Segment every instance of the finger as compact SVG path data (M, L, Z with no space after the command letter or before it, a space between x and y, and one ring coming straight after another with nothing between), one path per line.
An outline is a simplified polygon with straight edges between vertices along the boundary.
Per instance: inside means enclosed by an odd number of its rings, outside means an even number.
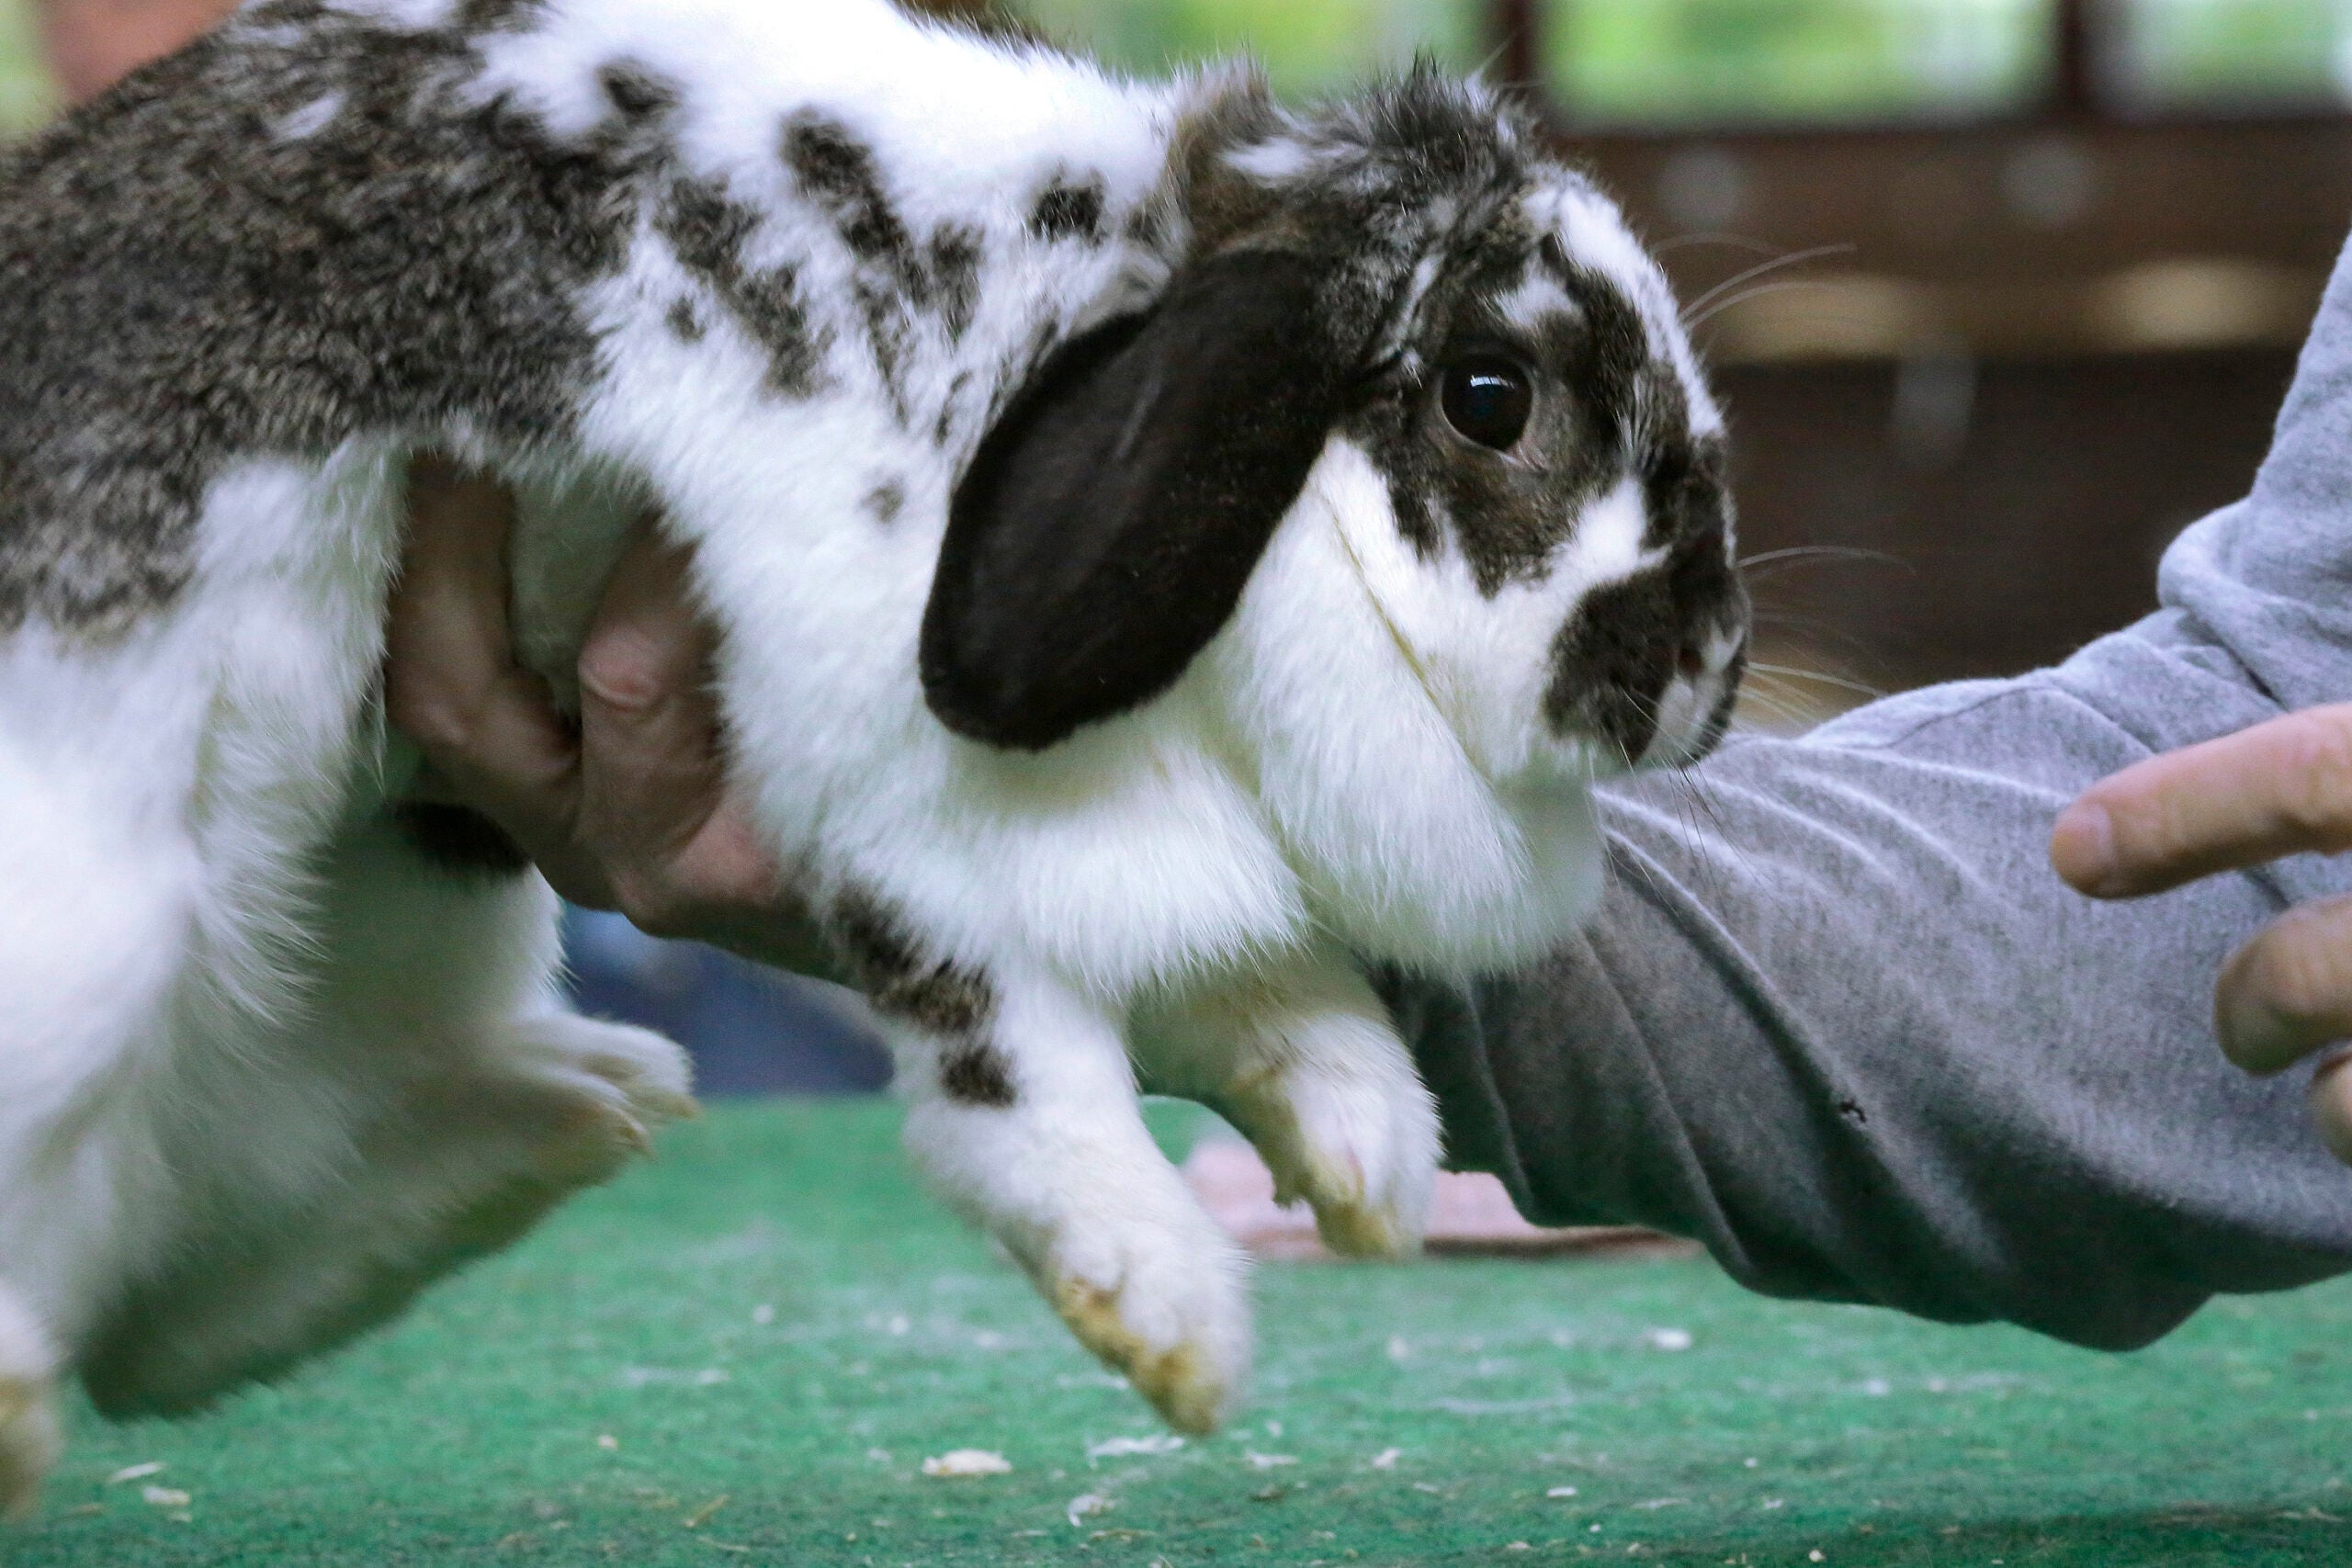
M2096 784L2061 815L2053 829L2049 854L2059 874L2080 890L2101 897L2129 897L2158 892L2206 875L2303 852L2333 852L2352 847L2352 704L2300 711L2219 739L2149 759Z
M707 718L715 735L716 713L707 694L708 667L716 640L695 612L692 596L690 550L663 540L650 519L639 526L614 568L579 656L584 724L591 706L608 710L616 720L674 706L686 716Z
M406 671L421 692L480 688L510 666L506 610L509 588L504 545L515 513L504 489L434 456L419 456L412 466L407 492L408 523L401 568L392 589L390 634L395 644L422 631L435 634L435 658Z
M571 736L539 680L514 663L508 634L505 544L514 517L512 497L502 486L435 458L420 457L411 470L409 533L401 574L391 596L387 629L386 704L391 721L416 741L433 767L438 790L487 812L530 850L562 837L571 811L576 761Z
M2281 1070L2324 1044L2352 1038L2352 897L2340 897L2291 908L2243 946L2224 964L2216 989L2216 1029L2225 1053L2241 1066L2261 1074Z
M606 845L622 908L641 926L680 934L716 908L763 906L775 897L781 879L742 804L729 795L718 707L709 689L713 636L693 608L687 551L662 542L650 528L624 553L580 657L583 780L582 838Z
M2324 1141L2338 1159L2352 1165L2352 1053L2340 1053L2320 1066L2309 1088L2309 1103Z

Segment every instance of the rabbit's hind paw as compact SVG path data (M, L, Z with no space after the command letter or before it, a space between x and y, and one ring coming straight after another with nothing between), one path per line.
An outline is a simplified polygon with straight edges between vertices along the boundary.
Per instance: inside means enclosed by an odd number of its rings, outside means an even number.
M540 1091L533 1161L539 1178L569 1190L606 1180L632 1158L650 1152L650 1131L697 1113L683 1054L672 1042L644 1030L569 1016L533 1021L520 1030L519 1048L512 1052L527 1082Z

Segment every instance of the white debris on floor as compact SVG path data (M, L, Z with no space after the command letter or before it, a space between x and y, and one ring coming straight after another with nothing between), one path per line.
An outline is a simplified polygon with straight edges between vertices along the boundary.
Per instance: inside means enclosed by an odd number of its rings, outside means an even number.
M988 1450L964 1449L924 1459L921 1472L926 1476L939 1478L977 1477L1012 1472L1013 1466L1001 1454Z
M1157 1434L1137 1438L1115 1438L1090 1445L1085 1451L1090 1461L1118 1457L1162 1455L1179 1450L1185 1446L1185 1438L1172 1434Z

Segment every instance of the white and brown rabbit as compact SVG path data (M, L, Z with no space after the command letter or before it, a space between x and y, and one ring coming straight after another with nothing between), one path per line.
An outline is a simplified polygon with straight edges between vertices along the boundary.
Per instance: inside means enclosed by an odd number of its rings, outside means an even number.
M1602 871L1588 785L1631 764L1696 755L1723 728L1745 635L1721 472L1721 426L1661 276L1609 203L1483 90L1421 73L1314 111L1281 110L1239 70L1142 85L1028 41L914 20L880 0L264 0L0 163L0 1496L24 1497L55 1450L50 1384L77 1371L108 1411L185 1409L347 1336L616 1166L687 1099L683 1061L655 1036L571 1016L557 998L553 899L486 822L401 800L414 756L383 730L375 684L409 455L430 446L503 474L527 497L514 551L519 646L562 671L629 518L651 504L695 550L696 591L724 636L718 681L741 785L893 1035L912 1152L943 1195L1000 1238L1081 1339L1187 1430L1216 1425L1245 1381L1249 1337L1240 1264L1144 1131L1138 1085L1218 1105L1347 1251L1411 1250L1440 1148L1431 1105L1357 959L1463 974L1538 954L1591 908Z

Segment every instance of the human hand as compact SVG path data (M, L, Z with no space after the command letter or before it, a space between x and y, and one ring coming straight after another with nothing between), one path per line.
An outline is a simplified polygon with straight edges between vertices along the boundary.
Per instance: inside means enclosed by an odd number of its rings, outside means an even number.
M411 467L409 539L387 626L386 701L390 720L418 744L428 763L420 795L474 809L499 824L567 899L591 908L617 910L650 934L704 941L757 961L824 976L830 961L816 925L762 841L741 796L729 789L717 707L707 689L713 637L691 606L685 549L663 542L647 518L616 567L577 661L582 712L575 725L558 711L544 682L514 662L509 633L506 550L515 503L502 485L423 457Z
M69 102L81 102L138 66L177 49L233 13L238 0L37 0L35 8L51 72Z
M2299 852L2335 853L2352 848L2352 704L2301 710L2224 738L2149 759L2096 784L2063 813L2054 827L2050 852L2053 866L2068 883L2091 896L2116 899L2158 893L2201 877ZM2290 909L2236 951L2222 966L2214 996L2216 1029L2225 1054L2243 1068L2263 1074L2278 1072L2322 1047L2352 1040L2352 897L2328 899ZM2310 1089L2312 1111L2332 1151L2352 1161L2352 1054L2343 1051L2323 1061Z

